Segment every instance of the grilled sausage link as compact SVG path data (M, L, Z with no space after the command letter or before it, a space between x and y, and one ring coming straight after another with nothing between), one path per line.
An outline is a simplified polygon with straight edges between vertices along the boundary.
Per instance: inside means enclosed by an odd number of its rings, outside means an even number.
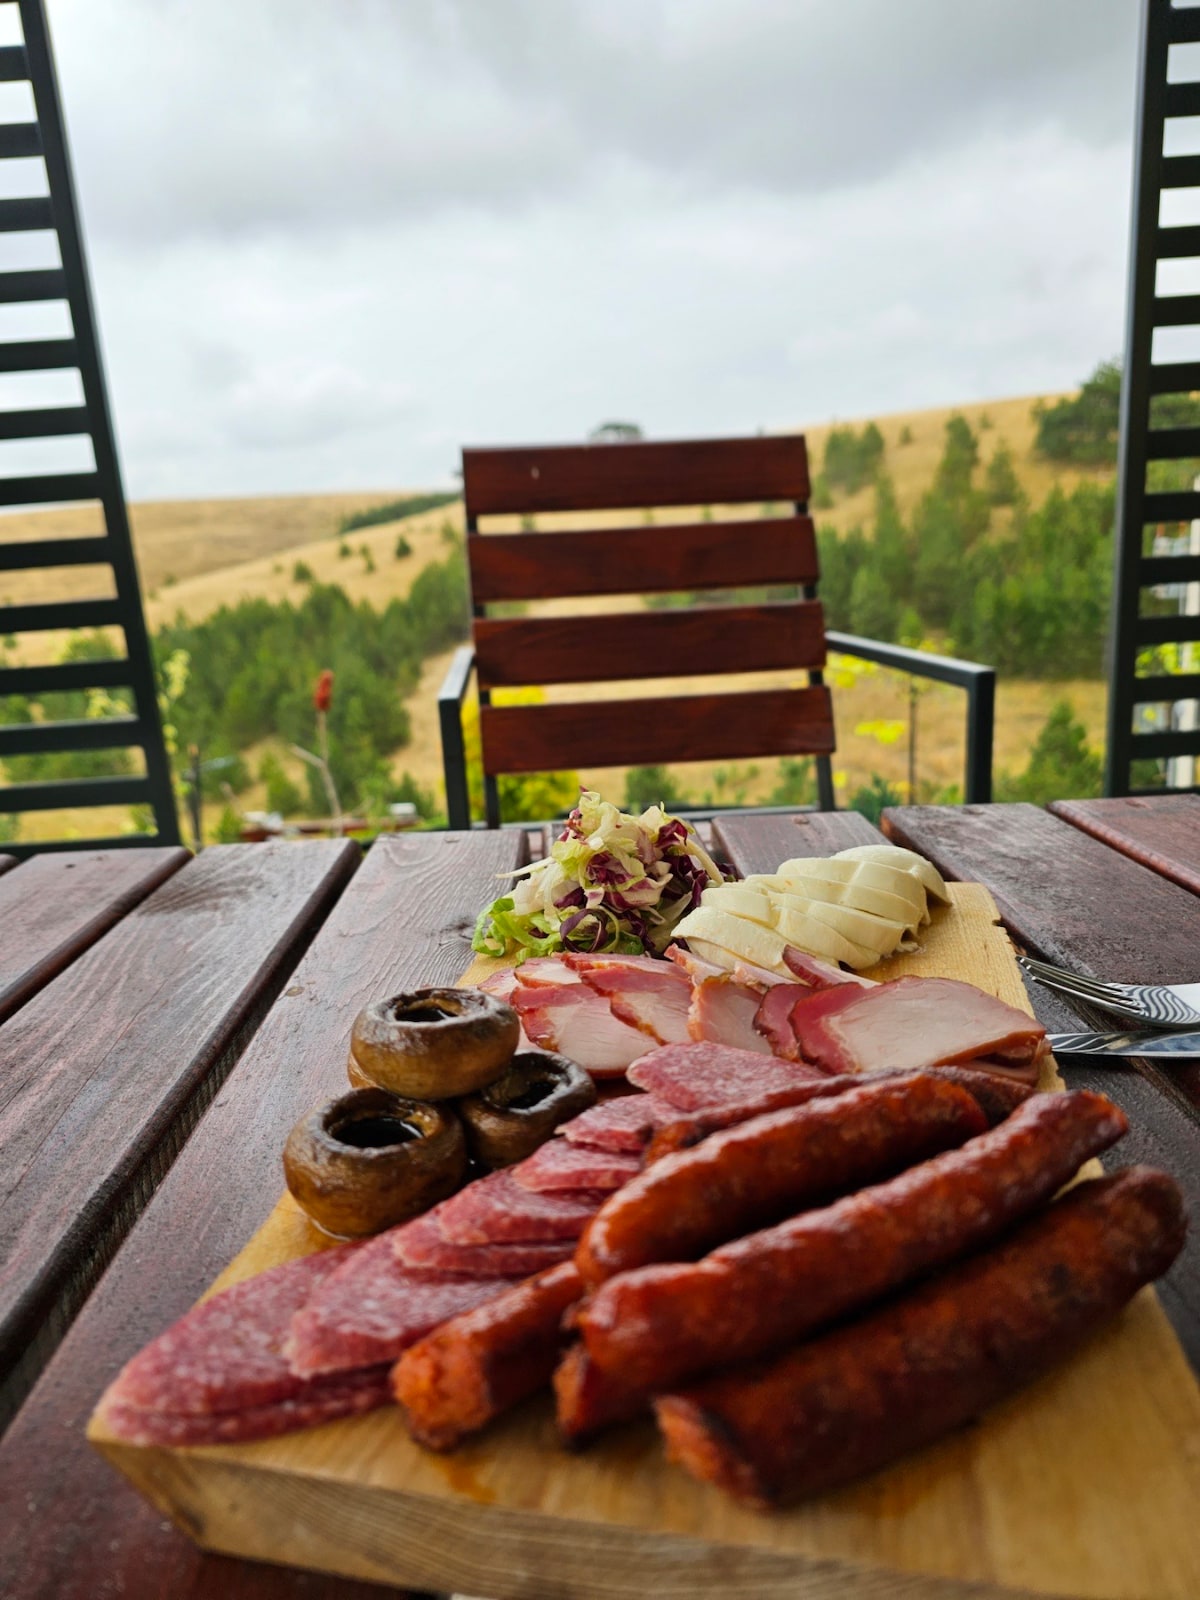
M697 1263L660 1264L623 1274L600 1285L576 1318L591 1357L600 1369L647 1390L661 1390L706 1372L764 1355L991 1241L1048 1200L1075 1174L1082 1162L1114 1143L1128 1129L1125 1114L1100 1094L1035 1094L996 1128L883 1183L720 1248Z
M439 1451L448 1450L551 1380L563 1341L561 1326L564 1314L583 1292L582 1281L569 1261L522 1282L470 1311L453 1317L405 1351L391 1372L391 1390L404 1411L410 1433L421 1444Z
M773 1359L659 1398L654 1406L670 1460L761 1509L835 1488L934 1440L1035 1378L1072 1350L1171 1263L1183 1245L1186 1221L1178 1187L1169 1176L1137 1167L1079 1185L996 1246L867 1315Z
M563 1442L572 1447L581 1446L606 1427L632 1418L649 1409L649 1396L643 1391L625 1386L619 1378L603 1373L591 1359L582 1343L575 1343L567 1349L553 1375L557 1423Z
M973 1097L957 1084L929 1077L869 1085L731 1128L640 1173L604 1204L585 1230L574 1260L589 1287L623 1271L659 1260L692 1260L714 1246L800 1208L828 1200L962 1142L986 1128L986 1121Z
M713 1133L766 1114L860 1088L865 1082L894 1081L919 1076L933 1076L960 1084L970 1092L992 1127L1004 1119L1035 1091L1031 1088L1014 1080L961 1068L926 1068L922 1073L892 1072L872 1074L868 1081L859 1075L840 1075L821 1080L807 1080L765 1091L748 1100L699 1110L657 1128L645 1150L644 1165L648 1166L668 1155L694 1146Z

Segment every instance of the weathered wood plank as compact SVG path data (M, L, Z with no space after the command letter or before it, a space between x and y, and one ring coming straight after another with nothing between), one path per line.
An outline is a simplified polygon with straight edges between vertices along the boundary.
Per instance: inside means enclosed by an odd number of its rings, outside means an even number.
M806 688L762 690L735 694L703 694L606 701L505 706L486 705L481 708L481 733L486 771L503 773L548 771L587 766L603 750L605 764L632 765L671 761L753 758L770 755L830 753L836 747L829 689L823 685Z
M229 846L212 848L171 878L0 1028L0 1170L5 1176L4 1226L0 1246L0 1421L20 1401L238 1055L319 921L358 864L356 845L322 841L312 845Z
M1050 812L1193 892L1200 895L1200 795L1178 794L1152 797L1128 797L1086 800L1067 800L1051 803Z
M834 813L804 813L791 816L732 813L715 817L711 826L719 854L731 863L743 877L757 873L772 873L785 860L800 857L826 856L857 845L883 842L881 834L861 813L847 811Z
M9 1016L191 858L188 851L177 847L148 847L144 849L59 853L29 858L19 871L0 882L0 1022Z
M707 606L660 612L622 612L598 615L477 619L474 625L477 672L481 688L713 675L714 671L733 673L816 668L825 664L824 616L819 602L800 600L745 606ZM735 706L730 715L736 719L742 714Z
M269 1214L281 1189L280 1151L288 1130L302 1112L341 1088L352 1017L367 999L421 983L451 982L466 968L475 915L497 892L497 876L521 863L524 833L506 830L486 835L413 835L378 840L209 1111L194 1133L0 1444L0 1504L13 1508L0 1533L0 1592L9 1600L93 1600L98 1592L140 1600L374 1600L378 1587L206 1556L158 1515L88 1447L83 1430L96 1399L127 1358L193 1303Z
M761 585L810 584L819 576L813 520L804 516L655 526L650 536L645 527L617 527L571 532L544 532L531 539L526 533L474 535L468 546L473 601L478 604L578 596L742 588Z

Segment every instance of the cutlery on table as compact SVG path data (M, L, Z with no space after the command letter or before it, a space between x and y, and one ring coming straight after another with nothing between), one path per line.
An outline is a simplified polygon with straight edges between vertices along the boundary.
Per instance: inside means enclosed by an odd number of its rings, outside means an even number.
M1200 1059L1200 1032L1185 1033L1150 1031L1100 1033L1068 1033L1048 1035L1048 1042L1055 1055L1079 1053L1093 1055L1130 1056L1153 1058Z
M1019 954L1017 963L1038 983L1074 998L1152 1026L1176 1028L1183 1027L1200 1028L1200 983L1177 985L1131 985L1100 982Z

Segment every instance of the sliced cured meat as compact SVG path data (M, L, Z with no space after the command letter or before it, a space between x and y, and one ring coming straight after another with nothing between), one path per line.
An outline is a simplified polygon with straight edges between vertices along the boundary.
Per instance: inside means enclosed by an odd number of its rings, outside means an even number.
M966 983L951 979L904 977L863 990L847 987L825 989L797 1001L789 1014L799 1057L832 1073L868 1073L884 1069L910 1070L939 1065L966 1065L1035 1083L1040 1062L1047 1051L1044 1029L1031 1016Z
M791 1022L791 1013L798 1000L805 998L813 992L798 985L780 983L760 998L753 1024L771 1052L782 1059L794 1061L798 1059L799 1047Z
M686 973L673 965L648 957L591 957L571 954L566 957L568 963L580 976L585 984L604 997L618 1020L636 1028L655 1042L661 1044L685 1041L689 1036L688 1015L692 992L691 981Z
M640 1093L609 1100L591 1108L556 1131L570 1143L595 1149L637 1154L646 1146L658 1126L677 1119L678 1110L665 1097ZM663 1048L674 1050L688 1047L672 1046Z
M523 1188L544 1193L566 1193L586 1190L612 1192L639 1170L640 1163L637 1155L614 1151L599 1151L571 1143L564 1139L551 1139L525 1160L509 1170L515 1182Z
M689 1037L694 1041L707 1040L756 1053L771 1054L770 1044L755 1028L755 1020L763 995L760 989L745 985L726 975L702 979L692 989L688 1020Z
M405 1348L446 1319L485 1301L508 1287L508 1281L495 1272L491 1278L429 1280L407 1273L395 1257L395 1230L372 1239L324 1281L292 1318L285 1348L291 1370L302 1378L393 1362Z
M428 1214L391 1232L392 1247L397 1261L406 1272L421 1280L455 1278L493 1279L499 1277L508 1280L530 1276L569 1258L573 1254L574 1244L571 1240L525 1244L459 1245L446 1239L433 1216Z
M873 980L835 966L793 946L788 946L783 953L783 960L798 983L811 990L848 986L872 988L877 986L877 980Z
M268 1438L370 1410L390 1399L387 1365L306 1382L296 1379L297 1391L292 1397L238 1411L199 1415L145 1411L106 1396L97 1410L110 1433L132 1444L174 1447L246 1442Z
M518 984L524 987L567 986L577 986L582 980L562 955L529 957L515 969L515 976Z
M457 1245L483 1245L543 1243L576 1239L606 1196L604 1191L563 1195L533 1191L518 1185L508 1168L493 1173L470 1184L429 1213L445 1240Z
M511 969L506 968L490 974L476 986L505 1002L511 1004L511 995L518 985L516 973ZM519 1031L515 1054L525 1052L534 1048L522 1027Z
M538 1047L565 1055L576 1062L597 1078L620 1077L634 1060L654 1047L654 1039L615 1016L604 996L580 981L573 984L527 986L519 983L510 998L526 1034Z
M826 1074L807 1064L789 1065L765 1056L707 1040L684 1045L666 1046L645 1056L630 1070L630 1081L651 1092L677 1112L730 1103L776 1088L794 1084L807 1077L821 1077ZM675 1115L657 1120L676 1120ZM584 1116L594 1116L599 1107Z
M284 1357L283 1346L293 1317L322 1285L364 1247L350 1244L294 1260L242 1281L202 1301L130 1360L106 1392L101 1407L186 1417L208 1417L270 1407L301 1398L307 1391Z
M706 960L682 945L671 944L665 952L666 959L672 962L685 972L692 982L699 982L702 978L722 975L727 969L711 961Z

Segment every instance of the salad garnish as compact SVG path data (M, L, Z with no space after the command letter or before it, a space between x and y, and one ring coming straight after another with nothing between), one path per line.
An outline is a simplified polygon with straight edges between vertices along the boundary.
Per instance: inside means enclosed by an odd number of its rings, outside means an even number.
M699 904L702 890L725 881L691 825L653 805L638 816L625 813L593 791L584 790L548 856L512 874L521 881L480 913L472 948L487 956L523 959L566 951L662 955L680 918Z

